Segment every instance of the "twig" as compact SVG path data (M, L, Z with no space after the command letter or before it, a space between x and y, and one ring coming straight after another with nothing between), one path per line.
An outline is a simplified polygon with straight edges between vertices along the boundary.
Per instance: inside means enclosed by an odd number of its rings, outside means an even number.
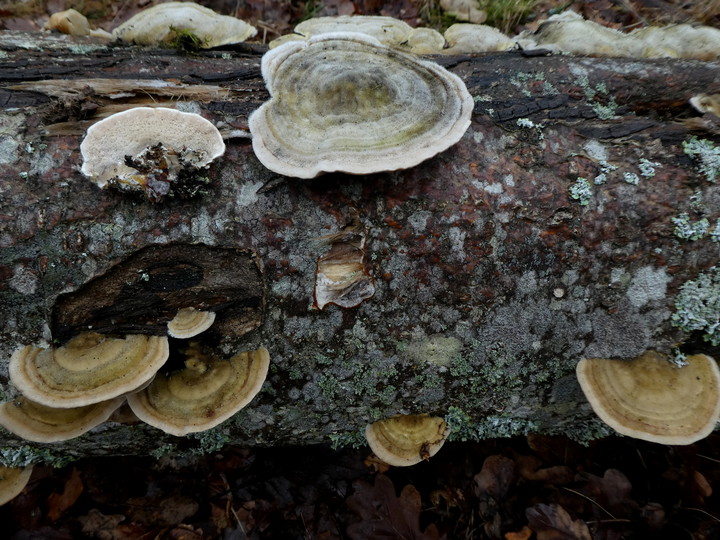
M617 520L617 518L598 503L589 497L577 491L570 488L564 487L562 488L574 494L575 494L584 498L608 514L613 520Z

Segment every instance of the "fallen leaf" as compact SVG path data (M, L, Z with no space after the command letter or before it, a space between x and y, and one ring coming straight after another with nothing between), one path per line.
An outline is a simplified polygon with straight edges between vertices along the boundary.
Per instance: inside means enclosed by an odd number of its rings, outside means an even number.
M529 526L537 533L537 540L592 540L588 527L581 519L573 520L570 516L561 506L552 504L550 505L538 504L526 510L526 516L529 521Z
M48 518L55 522L59 517L75 503L83 491L84 487L79 471L74 467L68 479L67 479L62 493L53 493L48 496Z
M410 538L420 540L436 540L440 537L437 528L433 525L428 526L425 531L421 531L419 523L420 518L421 502L420 494L414 486L408 485L404 487L399 497L395 493L395 488L391 480L382 474L377 474L374 486L362 481L357 481L353 484L355 489L354 494L347 498L348 507L359 515L362 520L348 527L347 533L350 538L361 540L396 538Z
M634 513L638 508L637 502L633 500L631 496L632 486L629 480L620 470L610 468L606 470L602 478L589 473L584 473L580 476L588 481L582 492L601 506L605 511L610 513L615 518L628 516ZM593 511L597 511L596 507Z
M142 523L148 526L156 526L163 527L179 525L185 519L192 516L198 511L199 507L198 503L190 498L177 495L178 496L160 497L144 497L134 498L127 501L127 510L128 518L132 521Z
M501 455L494 455L485 459L481 471L474 476L475 489L474 489L475 495L479 498L491 497L497 501L504 498L516 479L515 464L511 459Z
M533 532L528 526L524 526L520 531L516 532L509 532L504 535L505 540L528 540Z

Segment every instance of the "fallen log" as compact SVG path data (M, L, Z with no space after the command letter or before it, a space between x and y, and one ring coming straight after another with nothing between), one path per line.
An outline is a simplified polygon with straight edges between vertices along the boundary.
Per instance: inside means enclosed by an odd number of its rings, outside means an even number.
M218 326L197 339L222 356L263 346L270 350L271 370L262 392L236 416L209 432L179 439L139 423L113 421L77 439L51 445L29 444L3 430L0 439L5 462L87 455L212 450L227 442L261 445L361 442L366 423L400 413L427 413L447 417L456 439L497 437L529 432L564 433L583 441L611 432L591 412L575 380L574 367L582 357L632 358L647 350L715 353L715 347L672 323L680 288L714 266L718 257L718 188L712 177L718 162L716 116L701 117L687 102L695 94L720 92L719 64L699 61L610 59L526 55L521 51L483 55L431 57L464 80L475 101L472 125L458 145L412 169L364 176L328 174L309 181L276 176L256 160L248 137L247 116L269 97L259 72L262 47L245 45L187 55L174 50L109 45L89 38L3 32L0 38L0 376L7 399L14 395L7 377L7 360L19 345L61 343L86 325L108 332L159 334L178 303L177 297L156 293L143 284L170 283L198 304L218 309ZM210 182L197 197L153 203L114 190L102 190L81 175L79 146L86 128L104 115L136 106L167 106L201 114L218 126L228 141L226 154L210 166ZM357 272L331 291L316 289L318 269L351 260ZM215 294L223 276L233 276L226 292ZM148 275L147 250L153 250L153 271Z

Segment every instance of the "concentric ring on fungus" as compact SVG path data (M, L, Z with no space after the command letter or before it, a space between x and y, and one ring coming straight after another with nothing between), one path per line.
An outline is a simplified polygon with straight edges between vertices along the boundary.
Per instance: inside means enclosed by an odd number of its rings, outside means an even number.
M420 60L416 56L384 46L373 37L356 33L331 33L314 36L306 41L288 42L266 53L262 61L262 73L272 98L251 115L249 121L254 150L259 160L268 168L280 174L302 178L312 178L324 172L345 172L353 174L366 174L412 167L457 143L469 126L474 103L462 80L433 62Z

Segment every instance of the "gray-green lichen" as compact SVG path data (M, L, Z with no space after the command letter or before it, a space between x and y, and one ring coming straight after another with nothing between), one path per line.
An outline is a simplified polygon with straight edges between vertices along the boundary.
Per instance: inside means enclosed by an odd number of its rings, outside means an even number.
M682 213L676 217L671 218L672 223L675 225L674 234L679 238L686 240L695 241L703 238L709 229L709 222L707 218L702 218L696 222L691 221L689 214L685 213Z
M7 467L22 467L36 463L43 463L57 468L62 467L77 459L65 453L59 453L45 447L35 447L24 445L17 447L6 447L0 448L0 465Z
M589 203L592 196L592 189L588 180L582 177L578 177L573 185L570 186L569 190L571 198L578 201L581 206L587 206Z
M685 282L681 287L675 301L675 311L671 318L672 324L686 332L700 331L704 333L703 338L715 345L720 344L720 268L713 267L706 273L701 273L696 279Z
M711 141L704 139L700 139L693 137L688 141L683 141L683 149L686 154L700 161L699 168L709 182L715 182L717 176L720 175L720 147L716 147Z

